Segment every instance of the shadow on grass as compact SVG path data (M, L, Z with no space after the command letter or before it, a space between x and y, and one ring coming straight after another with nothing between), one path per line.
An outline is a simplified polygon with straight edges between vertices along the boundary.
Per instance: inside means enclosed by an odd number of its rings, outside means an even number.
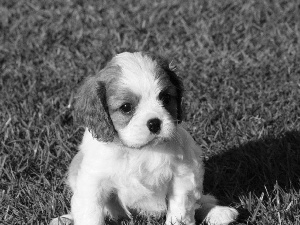
M204 182L205 192L213 194L225 204L230 204L232 201L239 202L239 196L248 196L250 192L258 197L265 191L272 193L276 184L286 191L293 189L298 191L300 188L300 131L289 131L277 138L271 137L267 137L254 141L249 142L237 147L228 150L221 154L213 156L205 162L206 168L206 172Z

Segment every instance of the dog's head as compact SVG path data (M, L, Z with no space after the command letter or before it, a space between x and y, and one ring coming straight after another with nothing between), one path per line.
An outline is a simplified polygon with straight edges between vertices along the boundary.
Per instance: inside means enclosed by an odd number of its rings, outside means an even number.
M103 142L120 141L124 146L135 148L140 148L146 145L153 144L172 138L176 129L177 124L181 122L182 118L181 101L183 88L182 83L166 59L146 53L137 52L133 53L124 52L115 56L98 74L87 78L79 90L76 98L75 111L77 119L88 128L95 138Z

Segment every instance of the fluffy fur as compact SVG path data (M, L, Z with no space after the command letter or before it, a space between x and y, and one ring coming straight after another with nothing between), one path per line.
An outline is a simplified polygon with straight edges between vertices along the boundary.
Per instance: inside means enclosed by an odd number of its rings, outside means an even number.
M218 206L214 197L202 195L202 189L204 170L201 158L201 150L190 135L184 128L182 121L181 99L182 95L182 82L165 59L150 54L138 52L132 53L125 52L115 56L99 74L87 78L79 90L76 99L75 111L77 118L86 128L78 153L73 160L70 167L68 177L69 184L73 192L71 203L71 212L75 225L103 225L105 216L108 215L115 219L122 217L130 217L133 211L149 215L159 216L166 214L166 225L183 223L189 225L195 224L195 211L210 224L227 224L233 221L238 213L234 208Z

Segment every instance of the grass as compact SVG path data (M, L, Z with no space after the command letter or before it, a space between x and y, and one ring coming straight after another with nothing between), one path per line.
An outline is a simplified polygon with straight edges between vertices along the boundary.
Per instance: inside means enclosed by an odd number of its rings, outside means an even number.
M214 194L224 203L239 208L244 215L239 224L300 224L300 40L300 6L298 1L279 0L273 1L245 0L161 1L99 0L95 1L35 0L1 0L0 5L0 194L0 224L47 224L52 218L68 212L70 204L70 194L64 183L65 173L80 141L83 129L73 122L73 112L68 107L75 89L84 77L97 71L115 54L128 49L146 50L160 52L173 58L179 69L179 75L183 77L186 90L185 95L186 118L191 133L204 151L206 166L205 191ZM135 224L148 224L147 220L137 218ZM134 224L133 220L123 224ZM152 223L162 224L161 220Z

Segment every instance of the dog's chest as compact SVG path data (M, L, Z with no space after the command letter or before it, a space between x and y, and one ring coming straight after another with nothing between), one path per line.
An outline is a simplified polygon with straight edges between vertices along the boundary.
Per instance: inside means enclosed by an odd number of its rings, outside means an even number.
M166 210L166 203L165 201L169 185L172 178L172 159L170 156L161 154L152 154L148 154L138 155L131 155L131 158L128 158L127 164L124 169L123 175L120 179L120 188L118 192L119 197L123 204L129 207L144 211L161 212Z

